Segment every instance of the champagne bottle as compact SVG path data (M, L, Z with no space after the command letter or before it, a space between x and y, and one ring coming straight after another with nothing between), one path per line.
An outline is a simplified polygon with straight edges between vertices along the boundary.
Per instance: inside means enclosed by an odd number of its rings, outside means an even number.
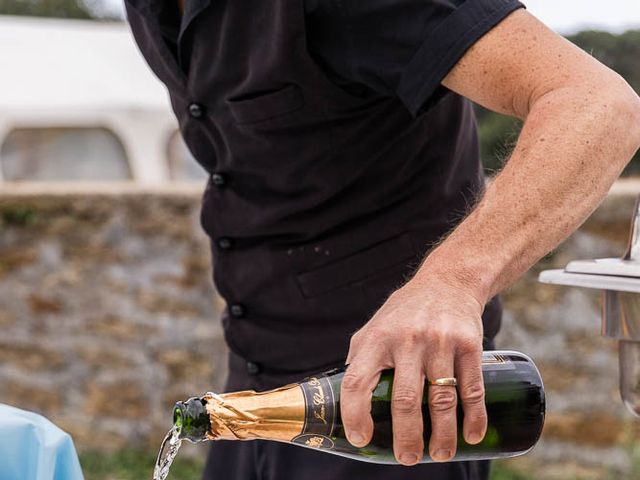
M264 392L244 391L219 395L211 393L176 404L173 412L174 428L179 438L195 442L210 440L241 440L262 439L287 442L359 460L380 463L396 463L393 453L391 405L393 370L384 370L373 393L371 413L374 423L374 431L372 441L364 448L353 447L347 440L340 416L340 387L345 369L337 369L307 379L302 382ZM455 461L503 458L524 454L534 446L541 434L545 412L545 397L541 377L532 360L522 353L507 351L483 352L482 365L488 421L487 433L481 443L474 445L466 444L462 435L463 412L460 405L457 410L458 446ZM426 384L422 404L425 445L428 445L431 429L428 402L428 384ZM432 462L426 453L420 463Z

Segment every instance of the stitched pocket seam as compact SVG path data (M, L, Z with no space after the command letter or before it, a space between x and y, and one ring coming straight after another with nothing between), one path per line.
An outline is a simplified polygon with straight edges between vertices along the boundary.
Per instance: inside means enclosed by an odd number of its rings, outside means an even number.
M294 84L290 84L282 89L253 98L235 100L231 99L226 101L232 114L238 125L247 125L261 123L288 114L292 113L302 108L304 104L304 98L300 87Z
M365 280L389 268L415 259L416 255L412 247L411 239L408 232L381 242L366 249L312 270L296 274L296 280L304 298L312 298Z

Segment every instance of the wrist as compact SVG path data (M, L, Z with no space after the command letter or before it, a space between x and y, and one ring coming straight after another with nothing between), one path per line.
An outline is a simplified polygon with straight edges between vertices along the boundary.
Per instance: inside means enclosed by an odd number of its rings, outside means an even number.
M474 262L466 261L466 256L449 253L443 244L437 248L427 257L410 282L417 286L420 285L426 288L435 281L439 282L472 296L483 307L495 293L493 287L494 283L491 265L489 259L485 262L479 261L479 257L475 255L467 255L473 258Z

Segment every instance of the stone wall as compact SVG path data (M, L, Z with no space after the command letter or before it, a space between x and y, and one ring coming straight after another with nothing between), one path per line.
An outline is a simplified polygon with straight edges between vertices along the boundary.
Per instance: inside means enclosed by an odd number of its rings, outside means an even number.
M221 305L211 286L208 243L199 228L198 209L201 186L146 191L125 187L39 189L4 189L0 197L0 401L43 413L72 434L79 449L113 449L136 444L156 446L168 427L170 407L176 400L222 386L225 369L225 350L218 318ZM600 337L599 293L592 291L538 284L537 273L543 269L563 266L572 259L622 255L625 248L628 226L638 185L620 184L581 229L504 294L506 313L498 347L527 351L540 366L548 391L548 418L541 444L529 455L510 465L540 473L535 478L634 478L632 472L638 467L639 423L631 419L619 400L616 343Z
M225 350L218 318L220 303L216 300L210 277L210 257L207 239L199 230L198 205L201 187L141 193L121 187L94 193L47 194L28 192L0 194L0 383L0 401L43 413L72 434L79 448L117 448L141 442L157 445L170 425L171 405L176 401L221 386L225 371Z

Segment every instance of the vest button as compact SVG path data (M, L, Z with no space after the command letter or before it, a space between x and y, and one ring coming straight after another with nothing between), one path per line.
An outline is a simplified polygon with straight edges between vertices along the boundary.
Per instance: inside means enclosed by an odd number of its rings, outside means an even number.
M212 184L218 187L223 187L226 185L227 181L225 175L224 175L220 173L215 173L211 175Z
M246 309L243 305L239 304L233 304L229 306L229 311L232 317L237 318L241 318L245 316L246 314Z
M203 106L197 103L192 103L188 106L188 110L191 117L195 118L199 118L203 117L205 111Z
M248 374L253 376L257 375L260 371L260 369L259 365L253 362L249 361L246 364L247 372Z
M232 248L233 244L233 240L227 237L221 237L216 242L218 246L221 250L228 250Z

